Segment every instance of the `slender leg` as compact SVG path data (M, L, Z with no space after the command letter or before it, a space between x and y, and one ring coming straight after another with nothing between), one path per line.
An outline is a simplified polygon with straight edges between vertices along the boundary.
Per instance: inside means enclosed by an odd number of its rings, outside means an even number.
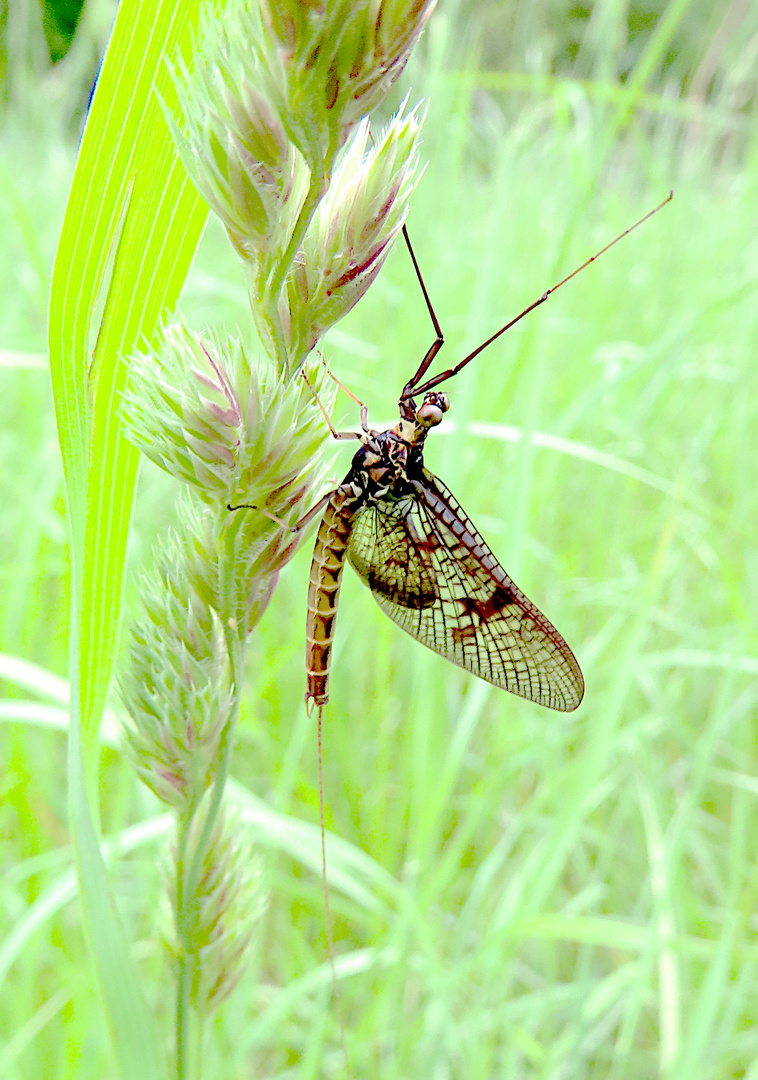
M336 384L349 398L360 406L363 406L363 402L354 395L333 373L326 363L322 355L321 362L327 374ZM308 381L303 373L303 377Z
M436 334L436 338L424 357L417 371L406 385L401 396L401 400L411 397L415 391L417 383L421 380L444 343L444 336L430 300L405 224L402 231L427 308Z
M329 428L331 435L337 440L352 440L362 438L358 432L340 432L336 431L326 410L304 371L301 368L300 377L303 379L319 407ZM360 405L361 426L364 432L368 432L367 415L367 406L351 393L334 377L327 367L327 372L334 380L348 395L354 401Z
M231 512L244 508L256 510L271 520L282 528L294 533L301 531L321 512L338 489L335 487L323 495L306 513L299 521L292 525L266 509L254 504L241 504L235 505L227 504L227 509ZM301 376L312 394L322 413L333 437L337 440L354 440L362 438L359 433L350 431L346 432L338 432L334 427L328 414L316 392L305 373L301 370ZM346 392L349 397L361 406L361 424L364 432L368 432L367 415L367 406L361 402L336 379L326 367L328 375Z
M673 197L673 190L667 198L597 252L559 282L548 290L479 346L451 368L435 376L420 386L416 385L423 376L433 358L441 343L437 347L436 351L433 345L415 376L406 386L401 397L401 402L416 393L424 393L452 377L504 333L528 314L547 300L552 294L586 268L603 254L665 206Z

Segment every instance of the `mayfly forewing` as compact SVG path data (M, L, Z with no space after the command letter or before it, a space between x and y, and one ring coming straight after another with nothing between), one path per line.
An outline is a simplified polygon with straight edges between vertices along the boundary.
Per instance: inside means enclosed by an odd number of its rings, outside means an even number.
M584 689L583 676L573 653L557 630L514 584L448 489L426 469L411 481L411 493L401 500L381 499L362 507L356 515L348 540L347 556L385 613L414 638L453 663L507 691L553 709L570 712L580 704Z

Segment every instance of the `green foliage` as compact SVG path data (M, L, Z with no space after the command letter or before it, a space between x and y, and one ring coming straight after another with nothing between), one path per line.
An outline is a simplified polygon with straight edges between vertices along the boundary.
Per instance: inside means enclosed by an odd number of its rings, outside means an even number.
M758 163L753 106L713 93L704 105L657 97L655 73L632 93L586 70L583 86L551 79L514 84L464 65L444 6L433 19L410 81L431 100L423 147L431 165L413 200L410 231L447 340L440 363L458 358L675 187L674 202L483 355L450 385L451 421L429 441L427 463L449 484L516 580L566 635L584 665L588 696L576 716L560 718L477 683L414 644L389 624L348 570L343 591L326 728L325 779L341 991L354 1072L385 1077L701 1077L750 1076L756 1056L756 657L756 320ZM7 245L0 310L2 361L2 676L4 928L0 948L3 1077L111 1075L109 1037L95 996L76 903L62 777L65 765L65 673L67 555L46 372L41 366L40 269L51 258L73 149L41 126L22 136L8 115L3 132L0 231ZM325 954L315 793L315 732L303 709L302 635L309 551L288 565L259 630L234 766L247 821L269 853L265 875L271 892L260 965L219 1012L207 1058L208 1076L341 1075ZM108 748L98 774L111 880L142 987L162 1034L171 1026L155 926L157 849L168 828L116 750ZM334 372L369 405L370 423L394 419L396 394L433 337L406 255L398 248L364 300L323 344ZM189 317L246 324L246 293L225 239L210 228L182 297ZM173 511L158 470L146 468L132 540L136 562ZM129 518L121 500L127 469L104 492L108 537ZM747 56L748 25L727 37L721 56L734 64ZM598 64L616 70L611 37L597 41ZM685 19L709 23L717 6L690 4ZM691 37L689 71L700 70L707 43ZM98 150L106 161L123 146L108 127ZM114 589L102 568L94 579L108 605ZM112 249L93 235L93 259ZM116 452L116 436L94 459Z
M125 441L118 402L124 387L125 369L120 357L144 337L151 337L162 314L175 303L207 216L171 150L168 129L156 123L160 113L153 89L168 91L163 51L176 48L187 34L188 15L167 2L150 9L129 3L122 5L85 130L53 268L49 322L50 372L66 486L72 570L69 657L71 719L67 778L70 821L85 927L106 1010L121 1075L159 1078L166 1074L155 1023L144 997L119 920L110 901L109 886L98 839L97 773L99 760L98 733L113 666L120 621L125 551L136 479L136 451ZM124 70L139 73L137 78L122 80Z

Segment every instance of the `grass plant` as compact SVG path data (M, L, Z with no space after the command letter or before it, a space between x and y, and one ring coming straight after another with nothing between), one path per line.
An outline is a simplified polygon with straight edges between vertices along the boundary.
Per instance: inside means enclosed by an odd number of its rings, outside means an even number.
M509 572L564 634L584 666L588 693L578 713L559 717L470 679L396 630L349 570L345 576L326 721L325 782L340 986L354 1074L395 1078L697 1078L758 1077L756 903L758 648L757 634L758 388L754 351L758 333L758 147L754 113L727 97L681 106L644 81L621 86L588 69L581 84L557 78L511 83L462 52L459 25L443 5L404 81L430 101L422 150L431 161L413 201L408 227L447 341L439 362L457 359L675 188L674 202L486 352L450 385L451 419L428 440L426 462L454 492ZM68 568L66 524L45 355L44 295L76 147L30 104L23 126L9 111L2 128L0 346L2 393L0 568L3 924L0 940L0 1076L15 1078L115 1076L109 1039L83 936L66 803ZM205 1077L340 1077L342 1066L325 946L318 850L315 733L303 705L303 628L309 545L289 563L253 640L232 771L245 818L256 833L270 902L256 964L217 1015L206 1051ZM97 779L108 874L146 999L164 1036L173 1011L154 919L161 886L156 867L169 821L123 759L110 715ZM398 392L434 336L406 254L398 245L366 298L327 336L322 349L336 375L367 404L373 426L394 420ZM255 338L239 266L218 226L210 223L184 289L181 306L190 322L216 322ZM175 491L155 467L144 465L128 545L135 571L173 514ZM353 403L339 399L339 427L357 422ZM334 465L335 478L348 470L349 446Z

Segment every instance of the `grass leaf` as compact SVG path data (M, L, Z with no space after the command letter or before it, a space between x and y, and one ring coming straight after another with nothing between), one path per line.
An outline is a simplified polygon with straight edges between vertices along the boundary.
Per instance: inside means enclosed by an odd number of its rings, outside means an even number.
M121 5L85 130L53 272L50 318L51 373L68 499L73 564L70 666L72 722L69 749L69 804L86 929L106 1007L121 1075L145 1078L165 1075L165 1064L153 1018L143 998L136 970L111 899L99 842L94 780L99 756L97 734L107 694L118 637L125 554L137 469L137 453L123 437L119 405L126 370L123 358L141 340L154 334L162 316L174 307L208 215L177 159L153 87L170 103L173 96L164 61L187 36L192 5L128 0Z

